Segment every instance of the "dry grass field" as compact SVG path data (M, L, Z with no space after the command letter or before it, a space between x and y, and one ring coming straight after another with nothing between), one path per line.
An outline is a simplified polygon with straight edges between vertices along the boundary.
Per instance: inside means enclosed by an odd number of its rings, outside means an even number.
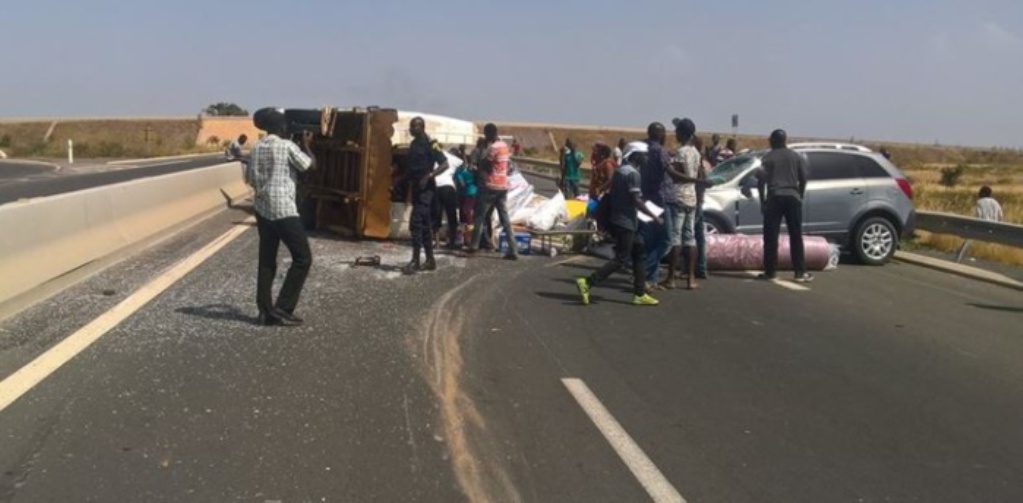
M125 119L121 120L97 120L61 121L56 124L48 137L52 122L48 121L15 123L0 122L0 148L13 157L59 158L66 156L67 140L73 139L76 158L111 158L156 156L195 152L207 150L209 146L196 144L200 126L198 119L164 119L142 120Z

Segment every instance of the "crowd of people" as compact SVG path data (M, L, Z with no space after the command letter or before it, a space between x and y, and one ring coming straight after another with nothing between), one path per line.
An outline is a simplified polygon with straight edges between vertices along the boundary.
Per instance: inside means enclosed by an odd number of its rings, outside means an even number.
M672 154L666 149L667 129L657 121L648 127L646 140L628 143L623 139L614 147L598 141L589 159L593 169L587 195L598 203L590 216L614 241L615 257L593 274L576 282L584 305L589 303L590 290L617 270L630 269L634 280L633 304L645 306L659 305L653 293L676 288L676 280L684 279L687 290L698 289L698 280L707 278L706 253L702 208L705 190L714 184L707 175L714 165L735 155L735 139L729 139L723 147L715 134L706 150L691 119L672 120L679 148ZM497 126L491 123L470 153L463 146L448 150L427 135L423 118L415 117L408 126L413 139L400 169L395 170L392 195L404 201L411 195L412 209L410 223L412 258L402 271L408 274L437 269L434 251L444 218L447 222L446 247L465 250L471 256L481 249L494 248L493 214L506 234L505 259L518 260L518 252L507 208L511 156L522 148L516 140L511 146L500 138ZM303 322L294 312L312 261L309 244L296 204L296 174L314 167L315 159L310 150L311 134L307 132L299 143L286 139L286 122L282 113L272 110L254 115L256 126L267 133L253 148L245 164L245 181L255 189L254 204L260 243L257 289L258 320L265 325L295 325ZM770 136L772 151L764 158L759 187L765 220L765 244L777 243L780 220L787 219L797 282L813 280L802 268L801 226L797 216L806 183L806 159L787 149L785 131L777 130ZM561 155L560 186L570 199L579 196L584 153L569 139ZM276 273L278 248L282 242L293 258L276 302L272 298L272 284ZM776 253L765 253L764 279L774 279ZM224 155L239 160L246 139L241 137ZM661 261L667 259L667 274L661 278ZM450 158L459 161L454 169Z
M706 149L692 119L674 119L672 123L679 148L672 154L665 149L667 129L658 121L649 125L645 141L627 143L622 139L614 150L600 141L594 145L590 197L599 200L594 215L598 223L614 240L615 257L588 277L577 278L576 282L583 304L589 304L591 288L601 283L612 273L623 268L632 271L634 285L633 303L642 306L657 306L654 292L675 289L677 279L684 279L686 290L696 290L700 279L707 279L706 242L702 208L705 191L714 185L707 175L715 165L733 157L737 149L736 139L730 139L721 147L719 135L714 135ZM775 280L777 265L777 249L781 221L785 220L788 227L796 282L810 282L814 277L805 270L802 243L801 208L806 186L806 159L787 148L787 136L783 130L776 130L770 136L772 151L764 157L762 170L758 173L758 188L763 206L765 239L764 272L757 279ZM570 188L575 162L581 157L573 141L568 139L562 152L562 183ZM662 279L661 262L666 258L669 265Z

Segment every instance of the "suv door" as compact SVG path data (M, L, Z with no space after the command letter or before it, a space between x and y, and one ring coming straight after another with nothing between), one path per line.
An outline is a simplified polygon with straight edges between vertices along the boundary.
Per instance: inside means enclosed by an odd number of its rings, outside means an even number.
M745 188L750 197L748 199L743 193L737 196L735 204L735 212L736 220L735 222L736 232L740 234L761 234L763 231L763 217L761 209L761 203L757 189L757 171L755 170L746 175L740 183L739 186L740 193Z
M807 156L809 162L807 187L804 206L804 233L840 237L847 236L853 218L868 200L867 190L859 167L858 156L854 154L831 152L808 152Z

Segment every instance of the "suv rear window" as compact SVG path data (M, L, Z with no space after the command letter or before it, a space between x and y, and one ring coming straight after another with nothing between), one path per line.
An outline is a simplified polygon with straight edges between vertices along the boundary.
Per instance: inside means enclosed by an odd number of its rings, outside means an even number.
M861 156L855 156L859 167L861 176L865 178L890 178L891 176L885 169L874 160L870 158Z
M861 177L858 159L860 157L854 155L824 152L812 152L807 154L809 163L808 172L807 176L809 180L835 180Z

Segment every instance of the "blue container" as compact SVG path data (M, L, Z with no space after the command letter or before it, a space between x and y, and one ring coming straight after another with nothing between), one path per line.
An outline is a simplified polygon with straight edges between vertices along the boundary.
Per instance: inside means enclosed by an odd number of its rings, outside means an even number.
M519 232L515 234L515 240L517 247L518 253L522 255L527 255L531 254L531 234L523 232ZM502 231L499 236L499 253L508 253L507 237L506 233Z

